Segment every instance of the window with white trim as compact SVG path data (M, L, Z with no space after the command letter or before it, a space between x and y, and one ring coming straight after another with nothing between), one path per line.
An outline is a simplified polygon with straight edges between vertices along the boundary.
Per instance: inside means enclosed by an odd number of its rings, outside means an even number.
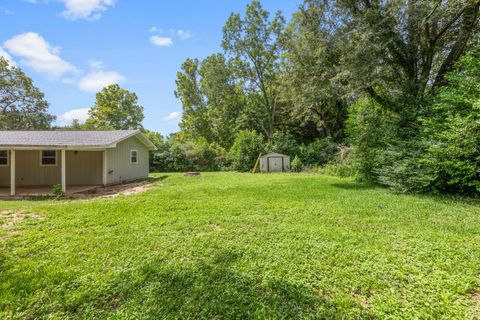
M6 150L0 150L0 166L8 166L8 151Z
M57 154L56 150L42 150L41 153L41 166L55 166L57 163Z
M138 164L138 151L136 150L131 150L130 159L130 163L133 164Z

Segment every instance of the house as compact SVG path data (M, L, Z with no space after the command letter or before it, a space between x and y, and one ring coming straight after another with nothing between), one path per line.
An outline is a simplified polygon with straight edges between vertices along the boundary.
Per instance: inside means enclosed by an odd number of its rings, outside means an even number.
M260 171L264 173L271 172L285 172L290 171L290 157L287 155L276 153L269 153L260 157Z
M0 193L7 191L7 195L28 194L28 188L36 190L40 193L50 193L53 185L61 185L63 193L85 190L85 187L93 187L104 186L147 177L149 172L149 151L156 148L139 130L119 130L115 131L0 131Z

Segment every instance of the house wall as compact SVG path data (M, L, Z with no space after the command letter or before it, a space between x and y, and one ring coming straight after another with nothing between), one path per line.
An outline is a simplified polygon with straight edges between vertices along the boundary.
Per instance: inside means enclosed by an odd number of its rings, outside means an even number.
M142 142L141 142L135 137L131 137L117 144L117 148L107 149L107 184L122 183L120 182L144 178L148 177L149 169L149 152ZM130 150L138 150L138 164L130 164Z
M15 181L17 186L29 186L48 185L52 185L61 183L61 158L60 151L57 151L57 162L55 166L40 166L40 160L41 154L39 150L16 150L16 177Z
M5 187L10 185L10 166L0 166L0 187Z
M102 173L103 151L66 151L66 181L67 185L89 185L93 184L98 185L102 185Z
M40 150L16 150L16 186L49 186L61 183L61 151L57 149L57 164L54 166L40 166ZM66 179L67 185L79 185L102 184L102 162L103 160L101 151L79 151L76 153L73 151L66 151ZM10 187L10 161L8 166L0 166L0 187Z

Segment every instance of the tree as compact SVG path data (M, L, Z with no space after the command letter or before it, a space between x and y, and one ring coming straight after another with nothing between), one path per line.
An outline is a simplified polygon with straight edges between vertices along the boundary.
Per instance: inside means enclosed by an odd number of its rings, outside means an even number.
M420 137L425 128L424 119L430 117L435 108L432 102L436 95L449 83L445 76L458 60L475 42L473 37L479 30L479 15L480 0L468 0L460 2L446 1L391 1L347 0L336 2L333 21L339 31L342 57L342 70L341 77L345 79L348 86L350 99L366 98L350 123L356 123L355 133L357 142L355 152L363 177L379 182L400 191L423 191L428 189L432 176L432 166L423 161L428 152L428 143ZM440 116L446 117L447 113Z
M274 18L270 21L268 12L263 9L259 1L254 0L247 7L246 13L243 20L239 14L231 14L223 30L223 40L222 45L228 57L232 59L235 64L238 77L243 80L244 89L250 100L250 108L256 108L255 112L259 127L271 142L281 114L281 104L279 100L280 66L280 59L282 52L282 39L285 21L281 14L277 12Z
M208 103L200 87L200 83L199 67L200 63L198 59L188 59L181 65L181 71L177 73L175 96L181 100L183 109L182 118L180 125L181 129L184 130L193 136L200 136L210 140L212 139L212 133L208 121L207 105Z
M430 149L424 156L424 160L435 174L431 186L438 191L459 193L469 195L480 194L480 45L473 49L458 62L454 71L446 75L448 86L443 87L438 94L433 110L429 117L424 119L424 133Z
M265 152L265 146L264 139L262 135L254 131L241 131L237 136L234 142L232 147L229 152L229 158L233 169L239 171L248 171L252 169L259 155Z
M5 130L38 130L50 128L51 124L56 117L48 113L48 102L45 100L44 95L39 89L34 86L32 80L19 68L14 66L10 66L4 58L0 57L0 129Z
M344 56L347 75L353 92L365 92L383 107L407 117L413 110L404 110L409 108L418 109L419 105L417 101L426 94L445 84L445 75L453 66L469 47L471 38L478 30L480 0L454 1L395 1L347 0L337 2L343 21Z
M232 66L222 54L214 54L201 61L194 59L187 59L182 65L182 71L177 73L175 96L182 101L183 111L180 127L194 139L203 138L210 142L216 142L226 148L230 147L238 131L238 127L242 124L240 116L244 109L244 96L233 74Z
M137 104L138 100L136 94L127 90L123 89L117 84L114 84L102 89L102 91L96 94L96 101L94 107L89 110L89 117L86 121L85 126L88 128L100 130L114 130L137 129L142 128L142 122L144 118L143 107Z
M343 130L347 112L347 102L345 98L345 89L346 81L340 81L341 67L341 52L337 29L332 27L331 23L326 15L329 11L329 2L320 1L306 1L294 15L291 24L287 27L285 46L286 52L283 58L283 63L285 70L282 85L282 97L289 106L287 122L289 130L295 134L298 140L305 142L309 142L317 138L331 137L335 140L340 140L344 137Z

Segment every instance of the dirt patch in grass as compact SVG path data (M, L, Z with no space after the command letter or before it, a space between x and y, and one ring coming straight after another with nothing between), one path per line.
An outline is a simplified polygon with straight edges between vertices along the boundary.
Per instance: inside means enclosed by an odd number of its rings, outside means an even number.
M480 303L480 292L474 292L471 297L472 297L472 298L475 302Z
M104 198L112 198L117 197L121 195L131 195L145 192L155 187L148 179L147 181L128 183L103 187L98 188L87 192L74 194L69 196L69 198L74 199L81 199Z
M20 230L15 228L16 225L28 218L39 219L43 219L43 217L34 213L23 211L11 211L5 210L0 212L0 221L4 222L0 226L2 232L4 232L0 237L0 238L7 238L20 233Z

